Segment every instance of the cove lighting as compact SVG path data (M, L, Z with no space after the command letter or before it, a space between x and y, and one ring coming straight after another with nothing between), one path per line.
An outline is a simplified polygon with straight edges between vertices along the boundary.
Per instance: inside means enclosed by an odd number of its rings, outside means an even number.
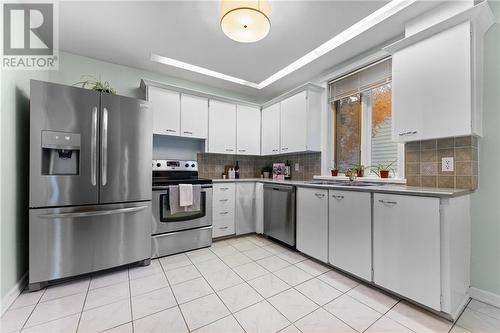
M259 83L252 82L231 76L202 67L194 65L170 58L155 54L151 54L151 61L153 61L194 72L250 87L257 89L262 89L308 64L329 52L337 48L373 27L408 7L418 0L393 0L387 4L319 46L310 52L283 68L266 79Z

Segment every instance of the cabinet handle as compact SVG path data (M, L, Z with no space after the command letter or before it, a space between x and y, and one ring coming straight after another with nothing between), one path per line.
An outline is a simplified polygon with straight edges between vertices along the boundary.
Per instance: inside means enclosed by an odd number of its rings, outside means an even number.
M182 133L187 134L193 135L192 134L194 133L190 131L185 131Z
M284 151L288 150L288 147L285 147L281 149Z
M218 201L222 202L226 202L229 200L227 199L221 199Z
M417 134L418 131L408 131L400 133L399 132L399 136L403 136Z
M226 211L224 212L220 212L220 215L226 215L230 212Z
M279 150L278 149L274 149L271 151L275 152Z
M379 202L385 204L390 204L394 205L398 203L396 201L392 201L384 200L380 199Z
M319 198L321 198L325 197L325 194L321 193L315 193L315 196Z
M229 189L228 187L221 187L220 189L221 191L225 191Z
M339 200L344 199L344 196L342 195L332 195L332 197L336 199L341 199Z
M166 132L174 133L178 132L176 130L168 129L166 129Z
M242 152L246 152L246 150L244 149L240 149L237 151Z
M222 230L228 229L228 226L225 226L223 227L218 228Z
M224 150L230 152L234 151L234 149L231 149L227 148Z

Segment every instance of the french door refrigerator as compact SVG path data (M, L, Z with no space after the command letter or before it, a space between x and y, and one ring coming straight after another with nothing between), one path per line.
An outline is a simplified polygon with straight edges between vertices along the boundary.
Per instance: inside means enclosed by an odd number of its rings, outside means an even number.
M137 262L148 265L151 253L151 206L152 114L147 101L70 86L31 80L30 103L30 183L29 206L29 290L40 289L52 281Z

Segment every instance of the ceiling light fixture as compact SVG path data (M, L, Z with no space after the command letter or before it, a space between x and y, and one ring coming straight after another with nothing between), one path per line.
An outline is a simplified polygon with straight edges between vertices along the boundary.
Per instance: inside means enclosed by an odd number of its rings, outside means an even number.
M242 1L232 0L221 0L220 23L222 30L226 36L236 41L244 43L249 43L256 42L266 37L270 30L270 21L271 7L268 0L246 0Z

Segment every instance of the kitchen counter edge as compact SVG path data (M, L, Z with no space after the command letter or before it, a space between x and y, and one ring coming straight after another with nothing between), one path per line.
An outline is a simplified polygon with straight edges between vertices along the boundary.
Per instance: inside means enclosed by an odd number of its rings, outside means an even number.
M421 196L446 198L451 197L456 197L466 195L472 193L474 190L466 189L432 188L424 187L417 187L394 184L384 184L372 186L351 186L351 187L320 184L310 184L305 181L291 180L285 180L281 181L261 178L242 178L238 179L213 179L213 184L222 183L257 182L275 184L283 184L292 185L300 187L305 187L323 189L331 189L348 191L369 192L395 194Z

